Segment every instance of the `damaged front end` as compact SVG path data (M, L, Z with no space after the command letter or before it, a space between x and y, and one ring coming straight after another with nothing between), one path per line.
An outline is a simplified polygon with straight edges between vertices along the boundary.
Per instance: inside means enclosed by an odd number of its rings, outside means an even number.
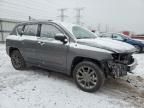
M109 73L108 71L109 75L110 75L116 78L117 77L119 77L127 75L127 71L128 72L132 73L130 72L136 67L137 63L135 59L133 57L131 53L127 54L128 53L124 54L126 53L119 54L121 53L115 53L117 54L112 54L113 58L113 60L108 61L107 64L108 69Z

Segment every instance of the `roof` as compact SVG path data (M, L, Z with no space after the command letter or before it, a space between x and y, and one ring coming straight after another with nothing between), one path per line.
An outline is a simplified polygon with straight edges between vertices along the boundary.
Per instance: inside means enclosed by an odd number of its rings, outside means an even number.
M74 26L78 26L80 25L70 23L64 22L53 20L34 20L30 21L25 21L18 24L18 25L25 24L38 23L44 23L51 22L59 25L66 29L71 33L73 34L72 31L72 27Z

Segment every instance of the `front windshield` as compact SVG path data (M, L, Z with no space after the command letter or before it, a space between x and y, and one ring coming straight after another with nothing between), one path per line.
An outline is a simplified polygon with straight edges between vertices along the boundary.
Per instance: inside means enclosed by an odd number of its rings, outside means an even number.
M87 30L79 26L73 26L72 31L72 32L77 39L81 39L90 38L96 38L96 36L94 34Z
M126 39L127 39L131 38L127 36L122 34L113 34L113 39L122 40L122 41Z

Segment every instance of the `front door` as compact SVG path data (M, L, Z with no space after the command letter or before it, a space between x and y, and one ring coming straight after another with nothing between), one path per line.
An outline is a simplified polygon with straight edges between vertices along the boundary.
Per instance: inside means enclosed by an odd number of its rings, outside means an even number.
M41 27L40 38L38 38L38 44L40 45L40 49L38 53L40 53L41 59L43 65L48 67L50 69L58 71L66 71L67 57L68 45L69 43L64 44L63 42L56 40L55 40L54 36L58 33L63 33L63 31L61 29L54 25L48 24L42 24Z

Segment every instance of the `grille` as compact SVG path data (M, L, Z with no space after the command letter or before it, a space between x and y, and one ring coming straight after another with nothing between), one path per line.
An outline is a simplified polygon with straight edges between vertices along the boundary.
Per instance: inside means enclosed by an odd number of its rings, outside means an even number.
M121 53L123 54L114 54L112 55L114 59L114 61L124 64L129 64L133 62L133 59L132 54L128 53L130 54Z

